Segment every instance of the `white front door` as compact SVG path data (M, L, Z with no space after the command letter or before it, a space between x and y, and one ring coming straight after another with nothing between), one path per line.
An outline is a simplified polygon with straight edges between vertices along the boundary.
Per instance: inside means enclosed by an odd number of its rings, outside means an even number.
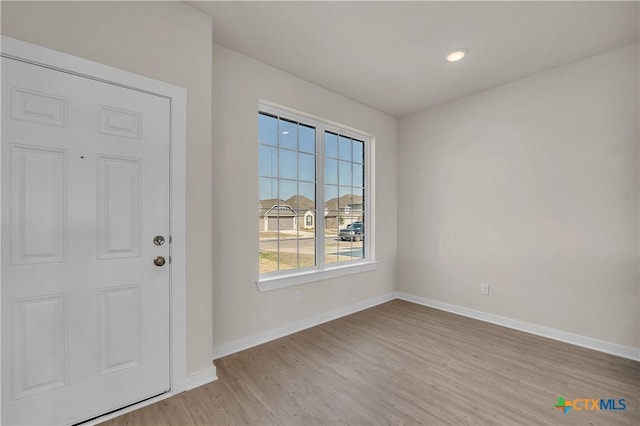
M2 58L2 424L68 424L80 422L170 390L169 329L170 325L169 246L169 175L170 101L166 98L10 59ZM161 267L153 262L160 256L167 260ZM166 241L159 246L153 240L159 235Z

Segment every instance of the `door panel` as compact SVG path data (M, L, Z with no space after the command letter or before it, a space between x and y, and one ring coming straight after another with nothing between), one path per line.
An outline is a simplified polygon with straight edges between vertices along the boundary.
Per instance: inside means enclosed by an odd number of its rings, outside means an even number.
M2 58L2 235L2 271L2 424L68 424L83 421L169 390L169 262L160 268L152 262L157 255L169 258L169 147L170 102L165 98L13 60ZM167 241L162 247L152 244L155 235L164 235Z
M104 106L98 106L99 116L99 132L104 134L131 138L140 139L140 114L135 112L120 110L112 107Z
M41 93L22 88L14 88L11 89L11 103L12 119L19 120L30 121L35 123L63 127L67 127L67 110L68 100L64 97L57 96L45 93Z
M123 288L100 290L99 295L99 312L100 362L101 366L100 371L101 375L109 374L137 366L140 360L140 327L139 286L129 286Z
M63 295L47 297L37 297L14 302L12 307L13 333L12 340L14 365L13 372L13 392L16 399L24 398L65 386L65 350L66 346L65 301Z
M98 224L99 240L99 258L108 258L135 257L140 256L139 248L140 244L141 214L140 204L141 200L140 175L141 169L139 160L101 156L98 159L98 208L99 220Z
M11 251L13 264L23 264L65 261L66 235L66 214L67 209L66 196L66 155L65 151L18 145L11 146L12 182L10 201L13 207L11 232L10 236L12 244Z

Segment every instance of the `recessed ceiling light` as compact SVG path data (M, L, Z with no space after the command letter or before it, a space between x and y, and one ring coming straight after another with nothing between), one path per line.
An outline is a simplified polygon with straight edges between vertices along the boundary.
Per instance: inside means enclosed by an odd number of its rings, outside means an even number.
M455 62L460 60L463 59L468 51L469 50L461 48L457 48L449 51L446 58L448 62Z
M288 135L289 133L289 131L282 131L283 136L284 135Z

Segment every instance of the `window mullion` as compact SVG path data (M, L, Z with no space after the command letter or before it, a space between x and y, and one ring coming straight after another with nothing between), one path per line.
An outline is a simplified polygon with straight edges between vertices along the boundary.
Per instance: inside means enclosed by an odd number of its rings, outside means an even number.
M279 206L280 194L280 175L279 171L280 165L280 119L278 116L277 124L276 129L277 127L277 150L276 148L277 156L277 162L276 162L278 166L276 170L276 186L277 184L276 193L275 205L276 207L276 230L277 270L279 273L281 264L280 260L281 256L280 247L280 210Z
M324 270L325 264L325 229L324 202L325 198L324 193L325 170L324 161L324 127L320 125L316 127L316 212L316 263L318 270Z

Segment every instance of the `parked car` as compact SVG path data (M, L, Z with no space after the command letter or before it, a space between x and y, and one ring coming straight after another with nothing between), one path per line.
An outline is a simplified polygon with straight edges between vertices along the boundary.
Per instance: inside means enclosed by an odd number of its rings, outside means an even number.
M345 240L354 241L362 241L364 238L364 226L363 222L354 222L350 224L345 228L340 230L339 235L340 240L345 241Z

